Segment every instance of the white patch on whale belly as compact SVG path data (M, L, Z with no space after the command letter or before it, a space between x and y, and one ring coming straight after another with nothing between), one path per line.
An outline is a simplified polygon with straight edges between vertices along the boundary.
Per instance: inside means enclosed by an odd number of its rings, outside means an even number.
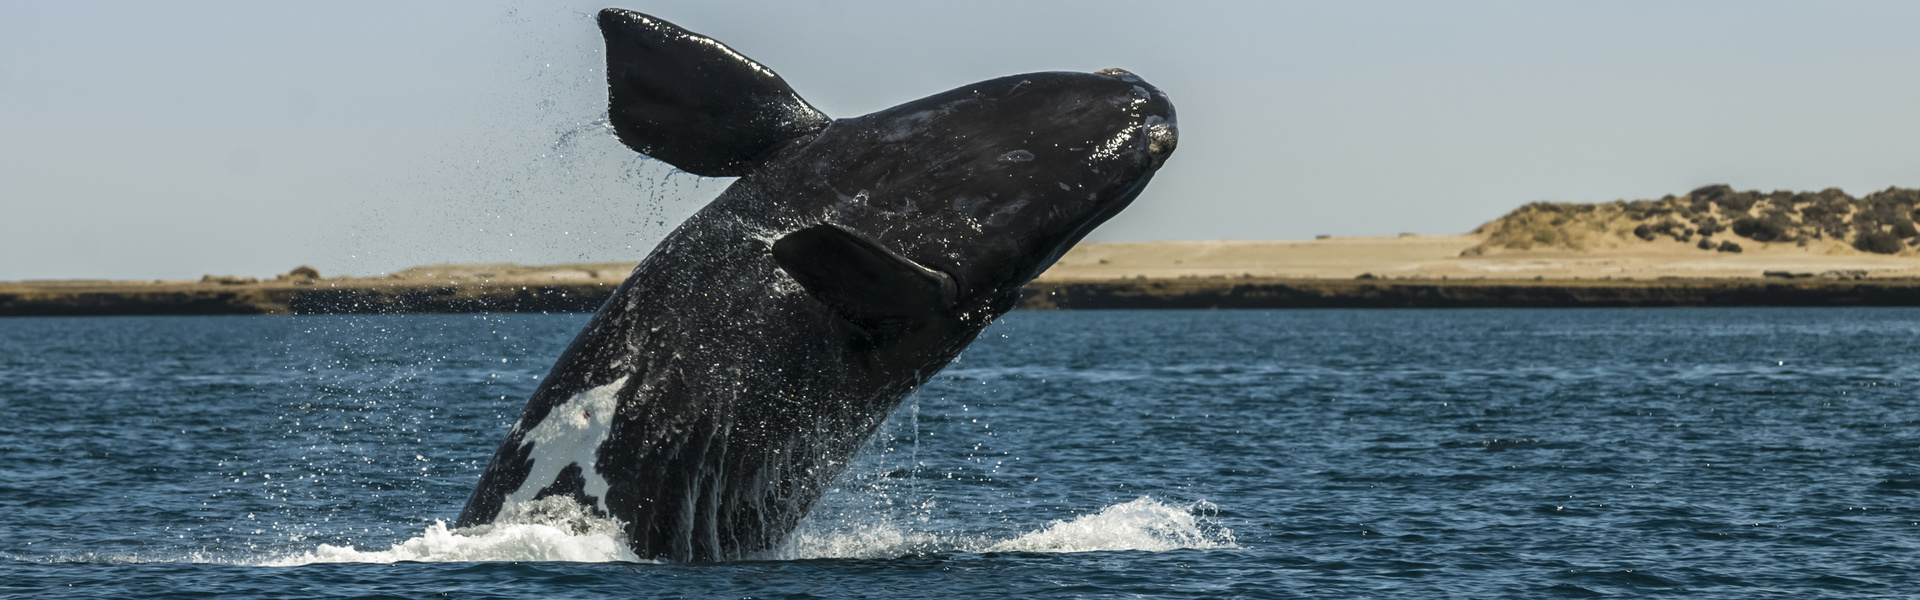
M504 499L507 506L531 502L541 490L553 484L562 471L569 465L580 465L585 482L584 492L595 499L595 507L603 514L610 514L606 505L606 494L610 486L594 467L598 449L609 437L613 417L618 407L618 394L628 377L622 377L610 383L580 392L551 410L543 420L524 435L522 447L532 443L529 474L521 486Z

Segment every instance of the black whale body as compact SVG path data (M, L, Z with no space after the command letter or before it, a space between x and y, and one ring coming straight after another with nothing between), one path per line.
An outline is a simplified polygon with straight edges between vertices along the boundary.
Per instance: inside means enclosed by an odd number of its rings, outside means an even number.
M733 560L772 548L793 529L858 447L908 394L956 357L989 323L1013 307L1020 289L1093 228L1133 200L1175 145L1174 112L1164 95L1128 72L1034 73L985 81L860 117L831 120L805 104L777 75L716 42L639 13L607 8L599 17L608 44L610 117L618 138L634 149L696 174L741 178L661 242L567 348L495 455L457 522L462 527L524 517L530 508L570 501L622 522L629 546L638 557L694 561Z

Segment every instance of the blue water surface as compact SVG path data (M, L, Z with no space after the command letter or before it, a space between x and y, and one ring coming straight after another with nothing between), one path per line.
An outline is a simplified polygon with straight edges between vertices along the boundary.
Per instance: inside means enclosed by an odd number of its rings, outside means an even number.
M596 597L913 598L1033 597L1402 598L1667 596L1729 598L1914 597L1920 586L1920 309L1637 309L1593 310L1020 312L1009 315L903 407L781 554L730 564L531 561L510 548L446 563L451 554L381 555L396 544L468 543L435 527L454 516L527 396L587 316L526 315L0 319L0 595L11 597Z

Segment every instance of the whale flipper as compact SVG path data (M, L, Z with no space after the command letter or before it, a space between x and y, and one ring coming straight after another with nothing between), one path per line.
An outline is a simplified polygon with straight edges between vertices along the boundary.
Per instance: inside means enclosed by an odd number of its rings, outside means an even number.
M597 19L606 42L609 91L609 118L618 138L633 150L698 175L714 177L742 176L786 143L821 131L831 120L802 100L778 74L716 41L639 12L610 8L601 11Z
M772 249L775 262L813 296L852 322L868 327L930 315L952 308L957 290L951 276L921 265L869 239L832 224L820 224L789 233L775 242Z

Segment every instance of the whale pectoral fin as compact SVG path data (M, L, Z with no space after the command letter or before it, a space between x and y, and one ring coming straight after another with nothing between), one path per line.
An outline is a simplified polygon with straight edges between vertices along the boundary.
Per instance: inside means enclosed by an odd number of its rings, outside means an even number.
M865 237L831 224L820 224L790 233L773 243L772 252L777 264L797 281L814 297L856 324L868 325L932 315L954 307L956 295L955 284L949 275L923 266Z
M598 21L607 45L609 119L618 138L631 149L697 175L717 177L743 175L784 144L822 130L831 120L804 102L777 74L716 41L651 16L610 7L599 12Z

